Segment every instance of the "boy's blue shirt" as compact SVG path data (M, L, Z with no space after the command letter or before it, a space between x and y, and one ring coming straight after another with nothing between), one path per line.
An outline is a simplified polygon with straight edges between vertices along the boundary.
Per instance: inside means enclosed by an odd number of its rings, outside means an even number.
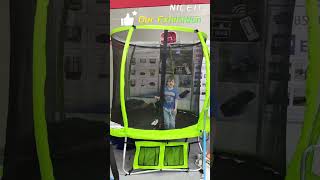
M164 108L169 109L175 109L175 103L176 101L179 97L178 90L175 88L170 89L167 87L165 87L164 94Z

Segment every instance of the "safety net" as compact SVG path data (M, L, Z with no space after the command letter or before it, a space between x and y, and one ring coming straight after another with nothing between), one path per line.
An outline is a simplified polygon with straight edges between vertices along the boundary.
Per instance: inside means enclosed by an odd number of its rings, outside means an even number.
M39 147L38 155L43 173L50 165L50 159L53 172L54 179L104 179L107 177L106 166L108 155L107 143L106 139L107 135L107 120L109 117L109 64L107 52L107 27L106 23L99 22L99 16L91 6L103 8L107 3L92 1L89 7L86 1L49 1L47 9L42 9L43 5L38 5L38 10L36 15L35 36L33 71L33 80L34 116L37 145ZM95 20L90 25L82 21L84 17ZM47 151L45 151L45 144L42 138L47 136ZM47 18L43 15L47 10ZM42 30L46 27L46 31Z
M176 30L135 28L132 34L128 50L124 52L125 42L128 36L129 29L112 34L113 78L112 121L124 126L124 115L121 106L121 87L120 83L123 79L124 87L124 98L125 114L129 128L148 130L158 130L179 129L189 127L197 124L199 118L200 106L200 102L205 100L205 70L203 48L198 36L197 31L192 32L188 32ZM121 79L121 74L122 56L125 56L124 67L124 75Z

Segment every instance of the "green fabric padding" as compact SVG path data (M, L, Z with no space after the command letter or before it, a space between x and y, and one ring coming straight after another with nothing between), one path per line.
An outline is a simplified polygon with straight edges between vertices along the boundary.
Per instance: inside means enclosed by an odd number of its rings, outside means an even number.
M167 147L165 148L164 161L164 166L180 166L184 164L184 158L183 147L182 145L180 146L175 146Z
M46 122L45 105L45 95L44 95L46 76L46 43L47 9L50 0L37 0L36 7L36 11L34 24L33 43L33 104L34 126L34 132L37 152L41 174L42 180L54 180L53 169L50 156L48 140L47 126Z
M136 149L133 166L134 169L160 169L162 168L163 160L162 156L164 149L161 142L154 142L142 141L138 141L140 142L135 142L136 148ZM148 154L147 150L143 148L141 153L141 147L154 147L159 148L158 165L152 166L143 166L139 165L139 162L140 152L143 157L145 155L149 157L149 161L151 161L151 163L146 163L149 164L153 164L152 162L156 161L150 157L153 156L154 159L155 157L153 153L153 155Z
M314 123L311 133L312 131L311 136L310 145L315 145L319 142L320 136L320 108L319 106L318 111ZM312 167L314 159L314 152L312 152L308 158L307 161L307 165L306 169L307 175L307 179L318 180L320 179L320 176L318 176L312 173Z
M195 31L196 30L191 28L185 27L175 26L171 26L153 25L140 25L135 27L137 28L135 29L145 29L166 30L176 31L187 32L194 33ZM133 26L124 26L116 28L112 30L111 31L111 35L112 35L116 33L124 31L128 31ZM202 35L206 38L207 38L207 35L203 32L201 32Z
M155 25L140 25L135 28L140 29L148 29L163 30L176 31L187 32L194 33L195 31L195 29L186 27L173 26L169 26Z
M184 169L188 168L188 150L189 146L187 142L167 142L169 143L164 143L164 149L165 147L164 156L164 169L177 169L179 168ZM172 148L170 147L178 147L183 145L182 152L181 151L181 149L177 148L172 149ZM167 166L165 163L165 159L169 160L170 162ZM171 149L172 150L167 151L169 154L166 153L167 148ZM180 154L180 158L178 154L178 153L183 153L181 154ZM174 164L176 165L171 165L171 163ZM183 157L181 157L181 155L183 155ZM165 157L168 156L167 158ZM177 157L174 157L175 156Z
M124 26L116 28L112 30L111 31L111 36L116 33L124 31L128 31L131 27L132 26Z
M308 22L308 59L309 59L306 84L306 105L304 117L304 122L299 141L292 159L289 165L287 172L286 180L300 180L300 165L303 153L310 145L315 144L319 137L319 129L314 128L319 126L319 117L320 116L316 117L318 102L317 102L319 94L319 74L320 62L319 60L320 56L319 51L320 43L318 33L319 35L318 8L318 0L306 0L306 10L309 21ZM307 162L307 180L320 180L320 178L312 174L311 168L313 163L312 158L313 156L311 155Z
M127 56L129 48L130 43L134 29L132 26L129 30L126 40L122 56L120 74L120 95L121 109L124 125L125 131L128 127L128 120L126 111L125 100L125 71Z
M160 151L160 147L140 147L140 151L138 159L138 165L141 166L159 166Z
M207 128L211 127L209 126L211 125L206 123L208 122L203 122L204 120L209 121L211 120L208 117L208 109L210 105L209 103L210 95L210 58L208 49L203 36L201 32L198 32L198 36L200 41L202 45L203 53L205 58L206 68L206 91L205 100L203 106L202 111L200 112L198 124L198 129L206 129L207 133L208 132L211 130ZM204 126L205 124L205 128ZM204 117L205 115L205 118Z
M140 141L135 143L136 145L136 149L133 166L134 169L176 169L180 168L183 169L188 168L188 142L156 142Z
M171 140L175 139L192 138L201 136L201 132L197 127L197 125L193 125L185 128L169 130L146 130L140 129L128 128L125 132L124 128L120 129L110 129L110 135L117 137L127 137L135 139L156 140Z

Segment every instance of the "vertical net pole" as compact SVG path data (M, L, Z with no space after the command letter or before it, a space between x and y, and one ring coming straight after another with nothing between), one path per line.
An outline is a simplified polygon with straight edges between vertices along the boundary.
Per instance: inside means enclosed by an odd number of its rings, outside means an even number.
M164 112L163 111L164 97L164 89L166 85L166 66L166 61L168 57L167 46L168 34L168 30L164 30L164 34L163 47L159 50L161 50L160 54L161 64L161 68L162 72L161 77L160 96L160 102L161 106L160 109L160 113ZM163 124L164 126L164 123Z
M207 122L206 121L204 117L206 117L208 114L208 109L210 105L209 103L210 95L210 60L209 49L208 49L204 38L202 34L202 32L198 32L196 29L197 34L202 46L203 52L205 58L206 74L206 86L205 99L202 110L200 113L199 118L199 129L204 130L205 130L210 127L206 127Z
M209 51L205 42L205 40L200 31L199 33L196 29L197 34L202 46L203 52L205 58L206 70L206 92L205 101L203 107L202 113L203 121L202 134L203 132L203 163L203 168L204 180L206 180L206 153L207 155L206 146L206 118L208 114L209 101L210 95L210 64Z
M126 110L125 101L125 81L126 83L125 77L125 73L127 57L128 52L130 43L134 29L136 28L134 26L130 28L126 38L125 44L122 55L120 71L120 101L121 109L124 125L125 132L128 128L128 122Z
M319 83L320 83L318 70L320 66L320 60L319 62L320 55L319 48L320 44L319 37L320 28L318 18L318 0L306 0L306 11L308 19L308 67L306 83L306 104L304 116L304 123L301 131L301 135L294 154L290 163L287 171L286 180L300 180L300 169L302 156L304 151L313 143L312 141L313 137L317 132L312 130L318 123L316 117L318 101L319 93ZM309 155L311 156L307 160L307 165L306 176L308 180L319 180L320 178L315 176L311 171L312 161L313 155Z
M47 127L45 111L45 95L44 93L46 77L46 35L47 15L47 11L49 0L38 0L36 4L36 10L34 27L33 48L33 105L34 125L34 129L36 145L37 152L42 180L54 180L53 169L49 149Z

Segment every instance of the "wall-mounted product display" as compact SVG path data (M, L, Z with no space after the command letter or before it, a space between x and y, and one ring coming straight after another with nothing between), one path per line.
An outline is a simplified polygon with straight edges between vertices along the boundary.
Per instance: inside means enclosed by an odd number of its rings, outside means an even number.
M211 29L213 36L214 40L219 41L240 41L244 42L249 41L255 41L259 40L261 32L261 27L258 23L261 18L258 13L259 7L256 1L252 1L248 0L244 1L237 1L230 0L226 1L216 2L214 9L215 14L214 19L213 28ZM225 6L226 3L229 6Z
M293 106L305 106L306 101L305 94L305 90L304 88L296 87L298 88L294 88L293 93Z
M86 22L87 17L88 17L85 12L84 14L83 11L73 10L68 10L66 13L66 18L64 22L64 32L66 33L63 33L64 37L63 36L64 42L64 48L71 49L79 48L83 48L87 47L88 32L88 28ZM84 2L84 7L82 8L86 8L85 4Z
M184 32L174 31L180 42L176 43L161 42L161 33L152 30L146 29L142 25L142 29L136 28L135 33L132 33L132 38L126 55L125 72L124 80L125 84L124 89L126 102L143 101L145 105L140 109L139 107L134 107L135 111L128 111L128 117L135 120L129 121L129 126L140 129L161 129L165 127L151 125L154 120L165 118L163 113L157 114L154 112L158 112L155 97L160 97L160 103L170 102L173 97L177 103L177 119L184 119L176 122L176 128L186 127L195 123L195 119L191 120L191 113L195 114L199 112L200 104L204 99L200 100L200 96L207 98L204 92L205 84L205 72L201 71L206 69L200 67L203 66L204 56L202 44L198 41L194 31L189 36ZM120 31L113 34L112 39L113 61L113 69L121 67L120 65L122 58L121 54L123 50L120 44L124 44L124 41L127 34ZM120 79L116 78L113 82L113 88L118 89ZM140 111L147 115L143 118L137 119L136 118ZM115 112L119 106L115 106L118 99L113 101L113 105ZM119 71L113 71L114 78L118 76ZM149 112L145 112L145 106L152 108ZM188 44L189 39L192 35L192 44ZM121 120L121 117L113 119L117 121ZM121 114L113 114L117 117ZM146 39L143 42L140 38ZM150 38L145 37L150 34ZM200 84L204 84L203 88ZM187 38L184 41L183 37ZM159 36L157 39L155 35ZM113 92L116 94L120 92ZM169 86L173 83L172 87Z
M83 70L83 59L79 56L65 56L64 61L64 67L65 79L68 80L80 80Z
M89 109L95 108L92 106L101 106L103 100L105 105L108 103L106 95L99 87L106 89L107 81L110 77L109 71L110 63L106 60L107 56L107 44L109 41L107 34L107 29L104 11L97 13L96 9L104 9L103 4L99 4L95 1L79 0L73 0L67 3L68 10L66 12L65 22L64 29L65 33L63 50L64 54L63 62L64 76L65 82L60 84L64 88L60 88L60 95L64 97L58 101L68 101L64 108L69 111L78 111L80 108L82 112L85 106ZM84 97L89 98L88 104L80 103L76 99L84 99ZM97 87L95 88L88 88L90 87Z
M254 45L249 45L246 47L242 47L235 45L228 46L218 46L222 48L217 49L221 60L218 61L219 65L218 73L219 72L218 78L219 82L229 82L250 83L254 83L258 81L259 75L259 54L257 54L259 49ZM252 49L256 49L258 51L252 51Z
M106 30L106 28L104 27L96 26L94 30L94 28L90 29L92 30L91 33L91 38L93 39L90 39L91 43L92 43L93 47L105 50L107 48L107 44L109 41L108 36Z
M285 146L276 146L275 143L285 143L285 132L280 129L284 127L285 122L284 118L286 113L285 109L288 102L286 95L287 89L287 83L286 81L289 76L285 74L288 64L288 50L294 43L287 43L290 38L289 27L290 9L278 6L270 5L270 1L238 0L229 0L225 1L216 1L214 7L214 21L212 30L214 55L213 65L214 73L214 90L218 108L217 128L229 133L227 133L216 138L216 148L222 151L229 151L258 156L281 172L285 172L285 163L282 158L285 151Z
M79 50L75 49L67 49L64 53L63 63L64 80L85 80L86 78L87 72L85 67L87 66L87 54Z
M306 80L307 64L302 62L297 62L297 61L291 65L294 65L292 66L293 74L293 81L296 82L302 82Z
M247 107L247 104L255 98L256 94L250 91L243 91L241 92L240 92L234 96L228 99L222 104L220 108L222 112L225 117L236 116L237 116L243 113Z
M281 87L281 82L279 81L270 80L269 83L267 91L267 104L277 104L281 103L281 94L279 92L281 91L282 85Z
M158 91L159 87L158 78L159 78L160 56L160 52L159 50L136 48L134 48L129 51L128 56L127 72L131 82L131 86L127 88L130 96L140 96L146 93L150 95L156 95Z
M86 0L70 0L69 3L70 1L69 5L68 10L70 10L82 13L87 13L88 11L87 12L88 8L88 1Z
M106 55L104 54L100 54L102 55L96 55L97 63L98 67L99 67L97 71L98 77L100 79L109 79L110 77L109 71L110 67L110 63L105 60Z

